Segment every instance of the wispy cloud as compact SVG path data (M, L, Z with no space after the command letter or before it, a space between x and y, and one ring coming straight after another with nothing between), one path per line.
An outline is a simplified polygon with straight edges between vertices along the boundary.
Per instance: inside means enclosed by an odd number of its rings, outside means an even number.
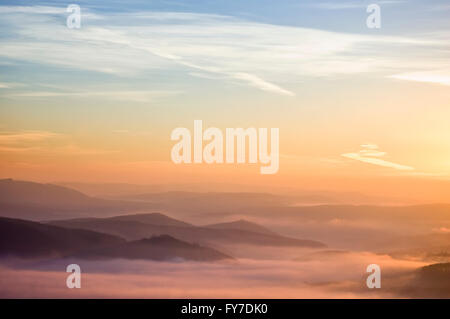
M315 2L307 5L307 6L328 10L334 10L353 9L366 8L369 4L374 3L381 5L385 5L398 4L404 3L405 1L386 0L384 1L374 1L370 3L366 2L358 1L357 3L356 1L352 2L343 2L339 1L333 2L319 2L315 1Z
M45 131L21 131L17 132L0 132L0 153L25 153L38 151L41 149L38 145L65 136L62 134Z
M444 233L450 233L450 229L446 227L436 227L438 228L433 228L432 230L433 232Z
M254 75L246 73L234 73L232 76L237 79L245 81L259 89L271 92L277 93L283 95L292 96L296 95L294 93L288 90L281 88L281 87L274 84L266 81Z
M0 153L31 153L35 152L40 154L44 153L48 155L68 156L83 155L93 155L115 153L115 150L105 150L97 148L88 148L77 145L70 140L70 137L64 134L46 131L21 131L17 132L0 132Z
M417 72L398 74L390 76L390 78L401 80L420 82L435 84L445 85L450 86L450 70L440 70L436 71L431 71Z
M11 98L42 98L65 97L92 98L98 98L124 101L143 102L147 102L155 99L155 98L179 94L179 91L138 91L134 90L128 91L118 91L114 90L106 91L100 91L93 90L89 91L74 92L68 91L31 91L19 93L11 93L3 96Z
M188 75L213 76L223 81L238 82L264 91L286 96L296 95L293 89L305 77L321 77L396 70L400 73L413 67L440 65L441 61L437 56L432 62L414 58L405 59L400 52L412 52L411 47L417 52L420 47L432 48L443 43L427 39L342 33L307 28L258 23L221 15L167 12L115 13L92 14L83 18L83 27L78 30L68 29L63 22L67 13L57 15L58 10L47 7L25 7L1 6L0 16L9 27L8 31L15 36L0 42L0 55L3 59L22 60L37 63L122 76L133 76L175 69ZM391 54L398 51L398 56ZM20 23L26 19L27 23Z
M0 6L0 13L22 13L43 14L62 14L66 12L65 8L61 7L43 6Z
M41 148L35 147L22 147L18 146L10 147L0 146L0 152L3 153L21 153L33 151L39 151L40 149Z
M9 6L0 6L0 14L26 14L49 15L60 15L67 14L66 7L46 6L37 5L35 6ZM84 7L80 13L83 18L89 18L91 19L96 18L101 19L101 16L92 13L89 9Z
M384 152L378 151L378 146L374 144L364 144L360 146L364 148L356 153L349 153L341 154L341 156L354 160L360 161L366 163L395 169L399 170L403 170L410 171L415 169L410 166L400 164L384 160L379 158L387 154Z
M26 85L22 83L12 82L0 82L0 89L11 89L26 86Z
M120 151L114 150L108 150L96 148L88 148L73 144L69 144L54 149L49 152L52 154L67 155L71 156L82 155L95 155L106 154L117 153Z
M58 133L43 131L26 131L22 132L0 132L0 144L7 145L26 142L33 142L45 140L58 137L62 137L63 135Z

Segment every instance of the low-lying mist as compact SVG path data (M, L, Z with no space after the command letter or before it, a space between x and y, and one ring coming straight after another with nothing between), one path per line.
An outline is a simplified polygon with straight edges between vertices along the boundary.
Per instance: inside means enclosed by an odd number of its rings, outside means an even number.
M302 251L293 259L241 259L214 263L131 261L126 260L92 261L68 259L61 259L49 261L26 261L18 259L3 259L0 272L0 297L5 298L133 298L364 298L403 297L401 289L412 277L418 268L424 266L423 262L396 260L389 256L364 252L360 253L341 251L322 250L322 251ZM82 272L82 289L67 289L65 280L69 274L65 272L66 266L72 263L80 264ZM366 266L374 263L380 265L382 272L382 289L369 289L366 285Z

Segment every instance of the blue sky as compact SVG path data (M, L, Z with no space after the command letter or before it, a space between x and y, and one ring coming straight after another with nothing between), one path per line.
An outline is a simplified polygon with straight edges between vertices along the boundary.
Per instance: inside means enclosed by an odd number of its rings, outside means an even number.
M179 81L184 83L206 78L227 79L281 95L294 96L296 92L288 86L290 82L303 82L309 76L318 77L392 71L395 77L395 71L422 70L425 58L432 53L435 58L446 59L450 7L445 1L378 1L382 9L382 28L375 30L366 28L366 6L374 1L276 1L211 1L126 1L79 1L83 14L82 29L78 31L64 29L66 14L64 10L67 3L59 1L0 1L4 17L0 23L2 44L1 65L2 75L0 81L13 83L30 81L43 82L39 75L44 68L48 85L83 80L120 82L120 76L125 76L131 87L136 87L138 79L149 81L158 70L165 70L154 84L172 91L171 83ZM91 50L99 55L84 63L70 55L90 54ZM274 60L281 63L278 70L268 64L273 50ZM142 60L142 66L128 58L128 54ZM297 71L292 69L291 64L302 65ZM137 43L122 43L128 37ZM403 68L401 56L409 59ZM43 55L46 45L49 49L47 58ZM22 12L18 6L31 6ZM221 55L218 51L225 48L229 51ZM42 47L31 48L32 42ZM59 56L67 54L67 62ZM158 37L152 44L152 34ZM170 29L169 33L163 30L164 26ZM108 33L101 35L100 28ZM59 52L57 58L51 52ZM152 14L145 18L145 12ZM430 44L433 40L440 43ZM89 72L89 79L84 75ZM266 76L274 80L266 80Z
M156 11L189 12L228 15L253 21L273 24L311 27L335 31L366 32L366 28L358 26L360 21L365 21L365 9L369 4L376 3L380 5L386 18L384 32L403 32L419 30L431 30L438 26L445 27L449 26L448 16L449 4L447 0L349 0L345 1L307 0L283 0L274 2L270 0L249 0L245 1L233 0L160 1L143 1L78 1L74 2L85 8L101 13L143 11ZM62 1L0 1L1 5L25 5L60 6L64 7L73 2Z

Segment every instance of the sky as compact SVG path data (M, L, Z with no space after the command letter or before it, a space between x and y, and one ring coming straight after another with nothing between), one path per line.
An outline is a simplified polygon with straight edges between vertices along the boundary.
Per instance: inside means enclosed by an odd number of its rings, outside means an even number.
M338 191L346 190L432 201L447 202L450 197L450 18L450 4L446 1L253 1L173 1L78 1L81 11L81 28L72 30L66 26L68 1L0 1L0 177L40 181L124 182L141 184L178 183L240 183ZM193 120L202 120L204 127L280 128L280 165L278 174L264 176L259 175L259 165L176 165L170 160L171 131L178 126L193 129ZM366 24L368 4L377 3L381 9L381 29L369 29Z

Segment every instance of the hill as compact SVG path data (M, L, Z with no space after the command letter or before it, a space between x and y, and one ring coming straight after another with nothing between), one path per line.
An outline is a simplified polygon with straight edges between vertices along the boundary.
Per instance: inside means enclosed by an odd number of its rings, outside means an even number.
M269 235L276 235L276 233L271 231L268 229L255 223L251 222L242 219L235 221L222 223L212 224L204 226L204 227L208 228L219 229L232 229L252 232L264 234Z
M311 240L286 237L273 233L258 225L250 223L243 223L240 221L214 227L201 227L192 225L171 219L171 225L152 224L154 214L144 214L140 215L134 215L131 219L127 216L122 216L107 218L93 218L51 221L51 225L57 225L63 227L84 229L111 234L125 238L129 240L137 240L151 236L168 235L189 242L195 242L208 245L248 244L252 245L273 246L286 246L318 248L325 247L323 243ZM235 228L244 225L246 229L251 228L253 231ZM167 220L167 215L164 219L159 213L156 218Z
M184 242L167 235L147 238L141 240L128 242L120 237L88 230L64 228L35 222L0 217L0 256L5 257L12 256L26 258L55 258L74 257L94 259L115 258L161 260L180 260L213 261L230 257L214 249Z
M18 181L10 179L2 179L0 182L0 216L33 220L46 220L60 218L72 218L84 216L110 216L116 212L134 212L155 207L155 206L149 203L143 203L114 200L107 200L88 196L72 189L61 186L24 181Z

